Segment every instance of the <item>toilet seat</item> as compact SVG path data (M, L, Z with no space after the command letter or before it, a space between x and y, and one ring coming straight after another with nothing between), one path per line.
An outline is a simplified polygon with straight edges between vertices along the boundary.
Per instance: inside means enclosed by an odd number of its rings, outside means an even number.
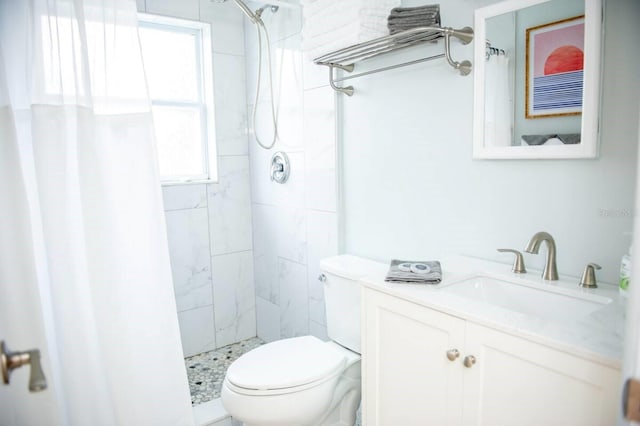
M347 361L345 354L313 336L303 336L269 343L255 349L243 355L231 365L227 371L225 383L232 391L247 395L270 395L294 392L316 386L341 374Z

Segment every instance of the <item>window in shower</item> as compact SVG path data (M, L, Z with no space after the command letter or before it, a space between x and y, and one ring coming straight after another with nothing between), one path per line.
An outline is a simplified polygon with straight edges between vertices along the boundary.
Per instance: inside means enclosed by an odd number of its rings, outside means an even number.
M160 173L163 183L173 183L210 180L217 181L217 164L213 107L213 83L210 28L209 24L186 20L145 14L139 14L139 31L146 76L152 107L157 146Z

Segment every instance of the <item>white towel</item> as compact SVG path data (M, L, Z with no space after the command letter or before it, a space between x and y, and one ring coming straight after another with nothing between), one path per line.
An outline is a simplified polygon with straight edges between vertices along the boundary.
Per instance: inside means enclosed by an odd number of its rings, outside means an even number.
M309 3L303 3L303 15L306 20L313 18L316 14L323 14L330 13L336 16L344 12L355 9L363 11L365 13L384 14L389 15L391 9L400 5L401 1L399 0L316 0Z
M312 39L304 40L303 48L305 52L310 59L314 59L335 50L347 47L387 35L384 30L378 31L367 29L362 27L358 21L352 24L335 30L322 36L319 36Z
M361 16L373 16L388 19L390 9L375 9L363 7L357 7L341 8L336 6L334 7L327 8L312 16L304 15L305 24L312 25L317 24L318 21L331 19L337 21L344 20L346 16L354 19Z
M310 39L318 36L322 36L335 30L352 24L358 22L363 26L378 28L385 33L388 32L386 16L361 15L360 13L348 13L336 18L329 16L319 17L312 22L303 26L302 34L304 39Z
M320 9L313 13L310 13L303 9L303 16L305 21L313 23L316 18L323 17L332 17L337 19L342 16L355 14L362 15L370 15L383 17L386 19L388 18L392 9L392 5L380 7L369 7L365 5L353 5L347 6L338 4L334 4Z
M303 38L303 49L311 59L331 51L346 47L383 36L388 35L387 20L391 9L400 5L401 0L346 0L342 1L332 0L304 0L303 5L303 12L304 22L302 34Z

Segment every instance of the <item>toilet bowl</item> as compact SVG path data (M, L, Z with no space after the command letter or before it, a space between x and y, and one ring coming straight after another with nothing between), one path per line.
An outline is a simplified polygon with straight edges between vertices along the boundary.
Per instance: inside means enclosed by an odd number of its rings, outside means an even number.
M224 406L233 417L248 426L353 425L360 400L360 356L333 342L324 342L311 335L277 341L257 348L242 356L230 366L222 386L221 395Z
M319 278L324 288L327 323L327 334L331 341L325 342L313 336L301 336L268 343L242 355L229 368L222 386L221 395L222 403L234 419L244 422L245 426L352 426L355 422L356 412L360 403L361 391L360 346L360 287L359 280L379 267L376 263L349 255L343 255L321 260L320 267L322 273Z

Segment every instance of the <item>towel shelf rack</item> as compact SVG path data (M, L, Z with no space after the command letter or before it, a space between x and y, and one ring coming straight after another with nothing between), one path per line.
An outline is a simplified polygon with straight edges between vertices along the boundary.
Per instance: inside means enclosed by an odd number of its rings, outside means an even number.
M460 62L454 61L450 54L450 40L452 36L459 39L463 44L468 44L473 40L474 32L470 27L456 29L449 27L424 26L410 29L341 49L324 55L313 60L315 64L327 66L329 70L331 87L338 92L352 96L354 92L353 86L339 87L336 83L350 79L436 59L445 58L450 65L459 71L461 75L467 75L471 72L472 66L471 62L467 60ZM436 41L444 37L444 53L415 60L376 69L336 79L334 69L340 69L347 72L353 72L357 62L386 53L403 49L419 44Z

